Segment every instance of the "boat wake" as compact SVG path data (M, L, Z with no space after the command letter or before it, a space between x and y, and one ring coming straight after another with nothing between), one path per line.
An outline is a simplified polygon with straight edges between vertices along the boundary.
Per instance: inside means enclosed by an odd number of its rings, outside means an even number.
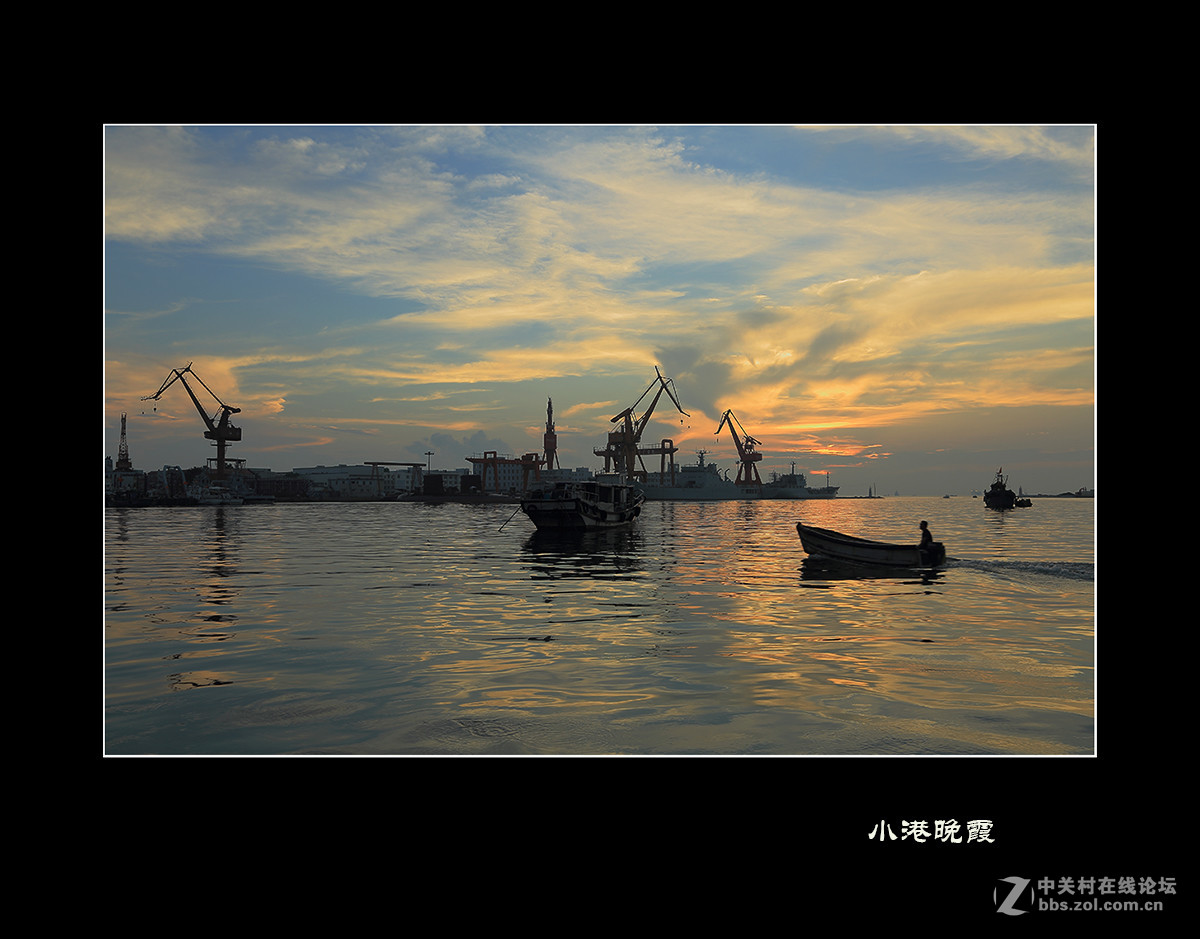
M1074 580L1095 581L1095 563L1082 562L983 560L948 557L944 566L948 569L973 569L997 574L1014 576L1035 575L1056 577Z

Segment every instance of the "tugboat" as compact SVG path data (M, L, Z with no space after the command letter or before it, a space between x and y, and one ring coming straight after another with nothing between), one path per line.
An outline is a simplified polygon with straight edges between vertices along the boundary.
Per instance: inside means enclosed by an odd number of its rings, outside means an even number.
M1003 476L1002 467L997 472L996 478L984 495L985 506L992 509L1003 510L1015 508L1017 497L1013 491L1007 488L1007 478Z
M539 530L562 530L607 529L631 526L640 514L645 497L641 490L627 484L618 477L600 476L592 480L556 482L552 487L533 491L521 500L521 509Z

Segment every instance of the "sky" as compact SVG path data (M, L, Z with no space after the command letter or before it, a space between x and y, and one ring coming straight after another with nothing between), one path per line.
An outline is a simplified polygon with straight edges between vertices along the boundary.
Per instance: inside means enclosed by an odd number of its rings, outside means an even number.
M674 440L681 464L695 462L698 450L736 476L734 439L718 427L726 409L759 444L762 478L793 468L843 494L963 495L986 488L999 468L1027 493L1057 493L1095 484L1095 125L682 125L419 125L215 126L111 125L104 127L104 449L115 460L123 412L133 466L202 466L215 452L193 403L179 383L147 402L174 370L188 366L235 415L244 435L227 456L271 469L386 461L464 468L472 454L541 452L547 402L552 399L561 465L603 468L592 452L662 370L686 414L662 396L642 441ZM219 403L194 384L209 415Z

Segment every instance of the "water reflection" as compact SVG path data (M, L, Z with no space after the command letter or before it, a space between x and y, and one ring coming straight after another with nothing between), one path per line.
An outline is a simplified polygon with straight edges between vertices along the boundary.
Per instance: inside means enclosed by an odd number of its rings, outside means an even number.
M635 530L606 530L593 532L534 531L522 544L521 561L539 576L549 578L578 578L598 580L631 579L645 572L642 562L644 538Z
M215 507L198 514L200 531L197 537L201 551L193 577L196 602L200 605L191 614L192 623L184 625L179 633L190 645L172 657L178 660L203 659L205 667L194 670L177 672L167 675L168 686L175 691L232 684L234 679L221 668L222 657L210 646L214 643L225 643L235 639L237 634L231 630L240 617L235 607L239 600L240 590L233 582L239 573L238 549L242 541L238 523L240 517L222 507Z
M894 580L909 584L928 585L943 580L944 572L940 570L919 570L861 565L825 558L805 557L801 563L800 572L802 581L879 580Z
M216 507L211 522L205 532L206 565L202 570L206 577L208 593L202 596L203 602L216 605L229 605L236 598L237 592L228 582L238 571L234 550L238 543L236 525L228 518L224 507Z
M1001 538L983 510L917 503L848 501L826 505L653 504L632 531L540 532L499 506L350 505L110 511L106 550L108 739L111 752L582 753L1082 752L1091 744L1092 580L1059 575L1062 564L1091 565L1090 526L1063 511L1010 517L999 524L1014 536ZM927 572L857 567L804 556L793 525L800 513L817 524L886 536L927 515L957 556L981 559ZM995 558L997 543L1031 545Z

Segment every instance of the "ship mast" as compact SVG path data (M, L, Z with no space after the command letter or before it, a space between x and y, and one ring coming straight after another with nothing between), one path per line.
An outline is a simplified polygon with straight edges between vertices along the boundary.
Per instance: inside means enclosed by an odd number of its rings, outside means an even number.
M558 468L559 464L557 456L557 438L553 418L552 399L548 398L546 426L544 436L544 462L548 470Z

